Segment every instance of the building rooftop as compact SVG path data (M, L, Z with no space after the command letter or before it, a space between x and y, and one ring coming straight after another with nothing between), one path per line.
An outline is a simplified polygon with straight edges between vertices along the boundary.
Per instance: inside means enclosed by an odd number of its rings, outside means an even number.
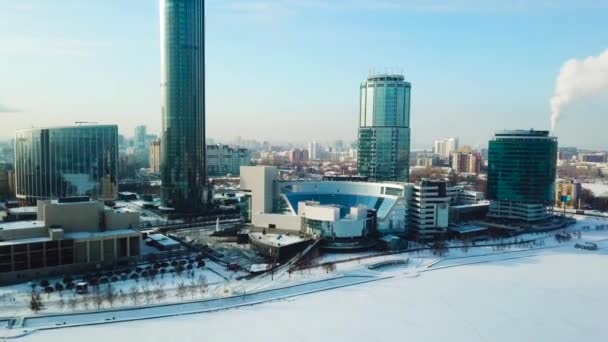
M275 234L251 233L249 238L259 241L263 242L265 244L276 247L286 246L292 244L301 242L307 240L295 235Z
M131 229L122 229L120 230L110 230L98 232L81 232L65 233L64 237L67 238L78 239L82 239L98 237L109 237L118 236L135 235L135 234L139 235L138 231Z
M45 223L44 221L34 220L29 220L25 221L18 221L12 222L0 223L0 231L2 230L23 229L38 228L45 227Z

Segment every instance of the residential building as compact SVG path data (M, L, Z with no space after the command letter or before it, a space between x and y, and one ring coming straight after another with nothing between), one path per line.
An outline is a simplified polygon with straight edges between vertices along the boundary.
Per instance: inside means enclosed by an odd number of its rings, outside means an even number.
M573 179L558 179L556 183L555 206L558 209L579 209L579 201L582 190L582 185L580 182Z
M487 198L492 201L490 208L489 216L504 219L515 219L530 222L546 219L551 213L551 208L555 200L555 188L557 153L557 138L549 136L549 131L521 130L496 132L494 139L489 142Z
M16 132L15 147L15 190L17 199L33 204L37 200L81 196L85 195L100 200L115 200L118 190L118 129L116 125L82 125L65 127L21 129Z
M205 37L204 22L205 16L204 1L196 0L160 0L161 86L162 135L161 140L161 178L162 182L161 193L162 207L171 208L178 212L197 212L203 208L206 182L205 169Z
M160 173L161 169L160 167L161 165L161 141L162 140L158 139L153 141L150 144L150 158L149 158L151 171L156 173Z
M597 152L599 153L581 153L579 156L579 160L583 162L594 163L604 163L608 162L608 154L601 152Z
M434 153L444 159L449 159L452 153L457 152L459 147L458 138L456 137L450 137L452 138L439 139L434 142Z
M378 181L392 181L407 182L409 178L410 132L410 106L411 84L405 81L403 75L377 75L368 77L367 81L362 83L360 87L360 115L358 137L358 173Z
M306 150L305 150L294 149L290 150L288 155L289 161L292 165L295 165L303 163L308 161L308 151Z
M452 168L456 173L460 173L479 174L481 166L481 155L478 153L469 153L457 152L452 154L451 162Z
M216 145L207 145L206 162L208 176L221 177L229 175L238 176L240 173L240 166L248 166L252 165L251 156L251 152L247 149L235 147L235 148L225 145L218 144Z

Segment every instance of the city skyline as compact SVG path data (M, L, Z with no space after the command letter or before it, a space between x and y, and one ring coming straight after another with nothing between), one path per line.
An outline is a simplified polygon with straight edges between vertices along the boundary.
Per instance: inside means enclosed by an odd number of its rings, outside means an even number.
M598 2L586 1L571 5L559 1L548 4L435 1L405 5L392 0L375 6L360 1L314 2L296 1L239 2L207 1L208 30L208 86L207 137L225 141L237 136L264 141L356 140L358 115L358 82L372 73L401 72L412 84L412 149L429 147L435 139L445 136L460 136L463 143L483 148L497 129L549 129L550 103L561 66L571 58L581 59L600 54L606 47L601 38L608 27L601 19L601 10L607 6ZM0 138L10 139L18 128L57 126L87 121L119 125L120 133L130 135L136 125L145 124L153 134L160 134L160 93L158 11L157 1L89 1L85 7L81 2L66 0L60 11L42 0L18 2L0 1L0 37L3 42L0 72L8 82L0 83L0 111L6 122L0 130ZM565 107L556 131L562 145L604 149L608 143L600 128L606 123L606 98L603 91Z

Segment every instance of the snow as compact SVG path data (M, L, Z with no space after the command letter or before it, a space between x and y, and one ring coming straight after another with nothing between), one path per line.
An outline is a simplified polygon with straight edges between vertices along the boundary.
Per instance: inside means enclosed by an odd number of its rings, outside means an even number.
M593 192L595 196L600 197L608 197L608 184L600 183L582 183L582 187L589 190Z
M270 341L283 340L288 335L292 341L340 340L345 341L402 340L435 342L449 340L474 341L566 341L601 340L606 332L602 314L608 304L608 273L599 271L608 267L608 260L605 250L601 254L580 253L567 249L562 252L486 264L478 264L427 272L416 278L404 276L273 303L213 313L99 326L92 326L41 332L24 337L25 341L62 340L86 335L88 342L105 341L110 339L114 342L138 340L172 341L176 339L220 341Z
M209 287L208 301L155 307L151 311L144 308L111 313L118 320L142 315L147 318L230 308L235 309L164 318L38 331L24 337L25 341L71 340L85 335L90 342L111 340L115 342L142 339L156 341L191 340L228 341L271 341L280 340L307 341L338 340L342 341L401 340L430 342L450 340L465 341L548 341L552 342L592 340L602 340L607 331L603 322L608 301L608 241L608 231L604 230L608 220L600 218L579 218L579 222L567 231L583 233L581 237L562 243L555 241L554 233L528 234L517 239L534 239L535 243L518 243L507 249L491 246L450 249L446 257L435 257L430 251L377 256L349 261L331 254L326 260L340 261L334 271L319 267L291 273L279 272L271 279L263 277L246 280L228 280ZM108 316L107 312L62 317L70 324L101 322ZM375 271L368 268L371 264L408 259L410 263ZM54 324L53 318L25 319L24 329ZM599 244L599 251L588 251L574 248L574 244L589 241Z

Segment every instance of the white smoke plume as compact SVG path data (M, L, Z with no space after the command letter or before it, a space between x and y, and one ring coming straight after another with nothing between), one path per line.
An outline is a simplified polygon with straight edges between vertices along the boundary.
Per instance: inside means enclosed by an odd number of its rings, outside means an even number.
M597 56L590 56L582 60L572 59L565 62L562 66L558 77L554 96L550 99L551 117L551 130L554 131L561 114L564 108L573 101L588 96L592 96L607 88L608 90L608 49Z

